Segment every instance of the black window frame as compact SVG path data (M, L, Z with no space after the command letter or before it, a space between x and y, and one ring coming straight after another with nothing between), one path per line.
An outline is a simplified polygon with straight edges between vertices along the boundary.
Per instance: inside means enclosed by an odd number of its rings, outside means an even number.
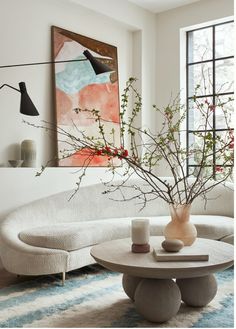
M216 80L215 78L216 74L215 70L216 62L220 60L234 59L234 55L230 56L226 56L217 58L215 56L216 49L215 48L215 30L216 26L232 23L234 23L234 20L229 20L224 22L208 25L199 28L193 29L186 31L186 102L187 106L186 117L186 150L189 155L189 134L196 132L205 132L205 130L201 130L197 130L189 129L189 108L190 108L189 104L193 97L189 93L189 67L195 65L206 63L212 63L212 80L213 84L212 89L212 94L202 95L196 96L196 98L206 98L211 97L213 101L213 105L215 105L216 97L221 96L227 96L234 95L234 91L230 92L224 92L216 94ZM204 60L203 61L189 62L189 34L196 31L206 29L208 28L212 28L212 59ZM216 116L214 111L213 113L213 129L206 130L207 131L212 132L214 141L216 136L217 132L233 130L235 129L216 129ZM206 167L212 167L213 171L213 177L216 178L216 168L219 164L216 164L215 153L215 144L214 142L213 151L213 161L211 165L207 165ZM187 156L186 163L186 170L187 176L190 176L190 168L198 168L201 166L197 164L189 164L189 159ZM225 165L222 167L232 167L232 165Z

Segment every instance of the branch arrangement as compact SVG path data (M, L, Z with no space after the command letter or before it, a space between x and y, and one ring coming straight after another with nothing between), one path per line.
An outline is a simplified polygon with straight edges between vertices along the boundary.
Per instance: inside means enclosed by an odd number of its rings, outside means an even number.
M197 98L197 88L195 94L192 98L193 110L197 112L201 118L198 129L193 130L194 141L188 149L180 143L181 134L186 134L186 130L181 130L182 124L186 118L185 106L181 105L179 96L172 100L163 110L154 105L152 110L157 112L162 123L162 128L157 133L135 125L135 121L142 109L142 99L135 87L136 79L130 78L127 82L126 87L121 97L120 128L120 146L115 141L115 131L113 127L108 135L104 128L107 121L102 118L98 110L94 109L73 109L78 114L82 112L95 122L99 133L98 137L89 136L74 125L76 134L71 134L62 128L50 123L45 122L40 126L33 125L34 127L46 129L57 133L67 146L61 153L60 160L69 157L78 152L84 156L83 166L78 170L78 179L75 194L79 189L83 178L93 158L98 156L107 158L108 169L112 174L112 179L104 184L108 187L104 193L109 193L119 190L124 201L128 200L122 190L124 188L132 188L135 192L134 198L138 199L144 208L146 203L156 198L160 198L173 205L192 204L195 199L200 196L207 200L206 194L217 185L223 183L232 175L233 163L234 135L229 123L229 114L226 109L228 103L233 101L229 98L223 102L218 96L214 105L207 99ZM226 129L224 133L213 135L212 117L215 110L220 110L223 115ZM175 181L172 185L155 173L160 163L168 168ZM193 176L194 180L189 181L186 172L186 160L195 162L197 166ZM132 176L139 177L144 184L129 186L128 182ZM134 99L131 115L128 114L131 97ZM50 163L51 159L37 174L39 176ZM122 164L125 173L120 174L120 169L116 164ZM115 177L121 178L120 183L116 183ZM212 159L217 164L213 170Z

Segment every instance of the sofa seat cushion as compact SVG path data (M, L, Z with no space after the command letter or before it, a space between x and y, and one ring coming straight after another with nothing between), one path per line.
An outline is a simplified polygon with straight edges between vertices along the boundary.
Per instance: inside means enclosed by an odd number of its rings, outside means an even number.
M66 251L70 251L79 249L102 242L113 239L128 237L130 233L129 220L113 219L111 220L102 220L79 222L64 223L53 225L44 226L32 228L19 232L19 238L26 243L33 246L55 249L61 249Z
M197 236L201 238L204 238L217 240L221 240L229 236L234 234L234 219L230 217L223 216L205 215L197 216L199 215L192 215L191 217L191 221L195 226L197 230Z
M109 240L129 237L132 218L112 218L114 219L109 219L90 221L65 223L31 228L23 231L19 233L19 238L26 243L33 246L64 250L69 251L75 250L94 245ZM221 239L232 234L233 234L233 222L232 218L219 216L200 216L192 215L191 220L196 226L198 233L198 237L213 239ZM163 235L165 226L170 220L170 216L161 216L159 217L149 217L150 221L150 235Z

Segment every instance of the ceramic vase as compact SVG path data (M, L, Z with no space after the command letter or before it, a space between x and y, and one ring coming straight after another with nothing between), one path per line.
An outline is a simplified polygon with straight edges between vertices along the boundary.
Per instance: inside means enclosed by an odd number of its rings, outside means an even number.
M22 167L36 167L36 144L34 140L23 140L21 144L21 158L23 161Z
M164 230L164 235L166 239L177 239L182 240L185 246L189 246L193 244L193 243L196 239L197 235L197 231L193 223L191 223L190 218L191 204L187 204L179 205L170 204L170 210L171 220L167 225Z

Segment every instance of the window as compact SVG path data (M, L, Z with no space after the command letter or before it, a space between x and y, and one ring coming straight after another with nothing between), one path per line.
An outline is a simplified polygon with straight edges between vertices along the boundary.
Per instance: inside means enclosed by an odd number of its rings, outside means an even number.
M186 61L187 113L186 119L187 129L186 142L188 152L193 144L201 148L201 134L206 132L211 134L214 142L212 146L212 156L205 165L205 170L212 170L215 178L219 172L218 168L227 167L232 167L232 162L222 161L219 156L215 156L217 148L217 141L233 131L233 102L234 80L234 51L233 47L234 43L234 39L233 35L234 29L234 21L230 21L222 23L216 24L188 31L186 37ZM204 118L204 111L194 111L193 95L194 97L197 86L197 98L203 103L212 104L214 111L213 111L207 127L203 124ZM199 167L198 156L195 152L191 157L187 159L187 175L196 175ZM228 123L227 127L224 124L225 120L222 120L227 113ZM223 111L221 105L223 102L227 102Z

